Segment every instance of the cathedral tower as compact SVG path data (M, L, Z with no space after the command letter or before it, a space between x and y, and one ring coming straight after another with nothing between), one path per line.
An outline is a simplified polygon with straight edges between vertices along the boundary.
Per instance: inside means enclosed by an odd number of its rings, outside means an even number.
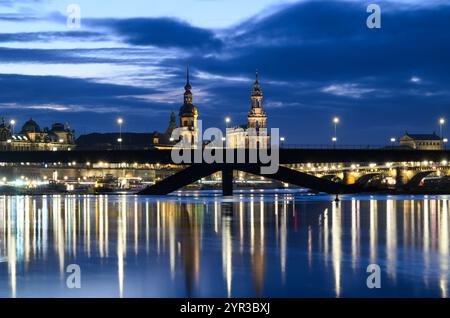
M266 128L267 117L262 105L263 99L263 94L259 82L259 74L256 70L256 79L253 86L251 97L251 103L252 101L251 109L248 115L248 128L253 128L257 129L262 128Z
M185 91L184 96L184 102L180 109L179 115L180 119L180 127L182 130L181 136L186 142L192 144L196 144L198 139L198 127L197 123L198 115L198 111L195 105L193 105L193 95L191 91L189 68L187 68L186 79Z

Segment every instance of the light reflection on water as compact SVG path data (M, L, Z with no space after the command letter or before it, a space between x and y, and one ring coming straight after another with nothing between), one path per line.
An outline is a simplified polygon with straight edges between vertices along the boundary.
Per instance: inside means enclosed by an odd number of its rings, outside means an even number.
M291 194L258 194L227 199L211 196L154 198L130 196L24 196L0 197L0 297L265 297L398 297L402 296L448 297L449 279L449 196L416 197L364 196L347 196L340 202L333 202L330 196L295 196ZM375 290L366 288L367 266L374 263L381 266L382 289ZM78 264L81 268L82 289L66 288L66 267L71 264Z

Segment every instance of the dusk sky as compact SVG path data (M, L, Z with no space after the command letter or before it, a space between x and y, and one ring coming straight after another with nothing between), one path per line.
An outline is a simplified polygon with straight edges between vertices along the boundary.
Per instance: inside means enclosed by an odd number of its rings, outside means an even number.
M259 69L269 127L280 128L281 134L291 144L329 144L333 133L332 118L339 115L338 137L341 144L384 144L406 132L439 132L438 119L445 116L450 123L450 1L314 1L270 0L113 0L103 1L81 0L0 0L0 115L15 119L20 126L31 117L44 127L54 122L70 122L77 135L98 131L103 132L117 131L116 118L125 118L124 130L136 132L165 131L171 111L178 112L183 100L186 65L191 68L194 103L205 126L224 127L224 117L230 116L234 124L244 124L250 107L250 94L256 69ZM378 3L382 8L381 29L368 29L366 6L371 3ZM67 29L67 4L76 3L81 7L81 30Z

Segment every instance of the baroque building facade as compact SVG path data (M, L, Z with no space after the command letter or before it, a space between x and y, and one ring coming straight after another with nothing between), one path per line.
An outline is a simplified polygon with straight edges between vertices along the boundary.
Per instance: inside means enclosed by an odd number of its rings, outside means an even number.
M270 145L270 137L267 131L267 115L263 108L263 93L259 81L259 73L257 71L251 94L251 107L247 117L247 124L229 128L227 128L226 139L226 146L229 148L268 148Z
M187 73L183 104L180 109L179 113L180 123L179 131L180 133L180 140L182 140L184 145L188 146L193 147L198 144L198 111L197 107L193 103L193 95L191 91L192 89L190 82L189 67Z
M41 129L39 125L32 119L28 120L22 127L21 131L17 134L14 133L11 125L6 123L5 117L2 117L0 128L0 151L48 151L71 150L75 147L75 135L74 130L72 130L69 123L65 125L60 123L55 123L49 128Z
M406 132L404 136L401 137L399 142L400 146L405 147L412 149L419 150L444 150L444 139L439 136L435 133L429 134L413 134Z

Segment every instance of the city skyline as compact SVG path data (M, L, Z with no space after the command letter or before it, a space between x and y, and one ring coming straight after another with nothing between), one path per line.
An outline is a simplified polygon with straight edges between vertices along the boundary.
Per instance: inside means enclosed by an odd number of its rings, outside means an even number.
M7 33L0 34L0 108L5 116L16 119L18 127L31 117L42 123L70 121L78 136L91 132L117 132L117 117L124 118L124 131L149 132L165 129L171 111L177 111L182 104L185 66L190 65L195 102L205 126L223 127L225 118L230 116L232 125L244 124L250 105L249 93L253 82L255 69L259 69L265 96L265 109L269 118L267 127L278 127L289 144L330 144L334 135L332 119L339 116L339 142L346 144L384 144L406 132L439 132L439 118L446 117L449 100L448 72L450 66L446 58L450 50L445 33L437 34L434 28L450 24L446 18L450 9L443 1L434 1L420 6L417 1L396 1L382 2L382 29L368 29L365 23L367 18L366 5L352 1L264 1L254 5L244 5L242 11L234 18L222 2L213 2L204 7L211 15L199 15L195 9L199 2L192 0L186 4L189 10L182 10L173 3L160 4L153 9L136 11L145 7L143 1L136 1L134 9L115 4L106 8L80 0L82 30L67 30L65 11L68 3L51 1L25 1L19 6L10 1L0 1L5 11L0 17L0 24Z

